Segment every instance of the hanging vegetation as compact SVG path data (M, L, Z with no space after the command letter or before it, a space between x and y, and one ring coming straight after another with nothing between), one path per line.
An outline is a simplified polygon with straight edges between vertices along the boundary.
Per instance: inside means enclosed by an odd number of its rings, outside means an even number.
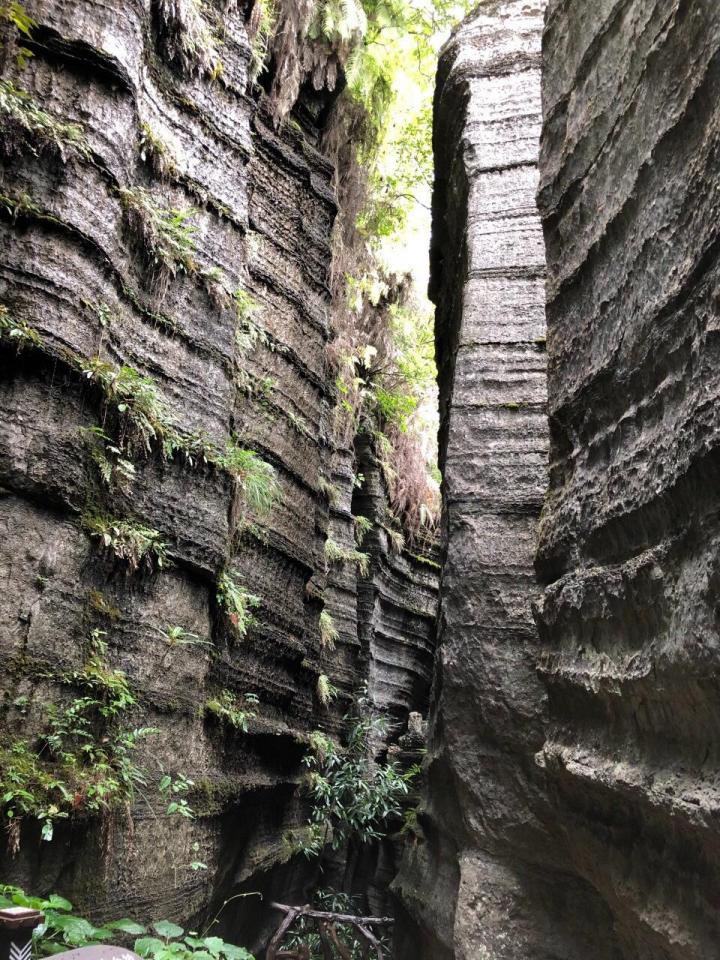
M278 0L257 2L249 23L259 37L262 23L269 106L278 124L290 112L304 84L334 91L343 76L344 89L332 108L323 146L335 162L339 213L334 235L333 322L335 337L329 353L336 372L337 400L336 433L341 442L349 442L359 428L383 437L376 446L387 482L392 509L412 539L435 522L439 505L435 434L437 429L432 311L421 289L425 277L413 273L414 262L426 259L427 247L418 249L418 237L429 228L427 222L418 230L418 215L429 203L432 173L431 104L437 48L441 38L471 4L469 0Z

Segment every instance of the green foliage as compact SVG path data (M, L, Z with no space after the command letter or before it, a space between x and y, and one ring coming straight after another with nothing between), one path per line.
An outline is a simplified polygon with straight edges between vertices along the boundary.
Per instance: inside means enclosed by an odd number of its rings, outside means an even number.
M320 493L326 497L330 506L337 506L340 500L340 492L337 486L324 476L320 476L318 480L318 489Z
M42 911L45 920L33 933L34 953L36 957L50 956L62 951L94 945L111 943L131 937L135 938L133 946L134 951L148 960L253 960L252 955L245 949L226 942L218 937L188 933L177 924L164 920L152 922L151 929L155 936L149 935L145 926L127 918L109 921L98 927L74 913L72 903L54 893L46 898L28 896L19 888L5 885L0 887L0 909L12 906L20 906Z
M0 79L0 136L3 142L2 150L7 153L28 151L37 156L44 152L53 153L64 161L73 156L89 158L91 151L81 127L76 124L63 122L41 108L28 92L17 87L11 81Z
M362 516L353 516L353 521L355 529L355 533L356 541L358 546L362 545L365 538L372 528L374 523L369 518Z
M16 0L6 0L0 3L0 28L4 22L14 26L20 35L27 38L31 37L33 28L37 26L37 22L28 14L24 6ZM16 62L20 68L24 69L28 61L34 54L26 46L20 46L16 54Z
M317 696L320 703L323 707L327 707L332 702L339 696L339 691L331 682L327 675L321 674L318 678L316 688Z
M217 603L226 614L236 636L240 639L244 639L250 627L256 622L252 612L261 606L261 598L248 592L238 581L238 575L232 571L225 571L219 577L217 587Z
M167 545L158 531L144 526L129 518L119 520L96 514L85 514L83 518L83 525L90 535L100 539L104 547L111 551L118 559L127 563L130 572L137 572L142 565L150 572L156 567L160 569L167 564Z
M137 476L134 464L125 456L122 448L116 445L100 426L90 428L81 428L81 432L89 443L91 457L97 468L103 484L109 488L117 487L125 492Z
M179 626L170 626L160 633L170 648L202 646L212 647L212 642L201 638L197 635L187 631L183 628Z
M248 28L248 33L251 40L251 62L250 75L253 80L257 77L261 70L268 54L269 44L276 24L276 15L275 0L255 0Z
M140 129L140 159L149 165L155 175L161 179L171 179L176 177L178 173L177 163L169 146L148 124L143 122Z
M274 468L260 457L255 451L241 447L234 441L229 441L225 453L217 462L234 477L241 487L244 502L258 519L269 517L280 496L280 488Z
M359 715L347 715L348 730L344 747L338 747L332 739L318 731L311 737L311 749L303 760L309 774L309 792L311 807L309 824L312 828L310 840L302 851L308 856L318 855L329 842L336 851L352 840L364 843L383 838L389 820L402 816L402 800L408 795L410 782L417 773L416 768L404 774L395 763L377 763L373 757L373 745L385 732L384 720L369 716L366 701L361 700Z
M255 708L259 702L257 696L247 693L240 699L229 690L224 689L214 698L207 701L205 705L205 712L228 724L232 727L247 733L249 720L257 716Z
M347 549L343 548L333 539L329 537L325 543L325 556L329 564L336 563L342 565L350 563L357 564L360 574L364 577L368 576L370 569L370 558L368 554L354 549Z
M14 317L7 306L0 302L0 340L6 339L13 342L19 350L25 345L31 345L37 347L42 346L42 339L35 329L25 321Z
M222 74L222 67L217 40L204 14L203 6L200 0L157 0L157 8L160 20L160 43L163 54L168 62L178 67L182 73L188 76L204 74L214 80Z
M182 818L191 820L195 819L195 812L189 803L186 796L196 784L181 773L176 778L166 774L161 778L158 788L162 796L167 803L166 816L178 816ZM181 930L179 934L173 934L177 936L182 934Z
M142 246L148 265L174 277L179 273L193 274L198 270L195 258L194 228L191 221L192 209L181 210L161 204L146 190L140 187L119 189L118 194L124 209L130 230Z
M330 651L334 650L339 636L332 617L326 609L320 613L319 622L321 646L326 650Z
M62 675L59 681L79 691L81 695L60 705L51 704L46 707L47 723L39 737L14 740L0 750L0 802L12 853L20 847L20 823L27 817L42 822L42 839L52 841L55 824L72 816L97 815L109 816L114 810L129 808L136 787L145 783L144 773L133 762L133 754L140 740L155 732L148 728L131 729L123 725L124 717L136 702L124 673L109 668L104 660L107 650L103 631L91 633L87 660L82 669Z

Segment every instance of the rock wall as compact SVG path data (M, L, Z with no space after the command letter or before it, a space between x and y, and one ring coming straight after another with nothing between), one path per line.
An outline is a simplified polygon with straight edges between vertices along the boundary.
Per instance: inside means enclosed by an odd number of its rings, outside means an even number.
M396 887L404 906L398 949L400 958L696 960L718 956L717 787L717 392L713 337L717 328L720 12L715 2L671 0L549 0L543 38L543 136L538 162L542 4L518 1L484 3L457 32L441 56L437 99L433 282L438 320L446 522L437 677L421 835L404 862ZM546 472L544 254L534 200L540 162L539 202L547 257L547 380L551 464ZM541 505L536 573L533 561Z
M529 864L549 850L552 842L544 825L546 802L533 756L542 744L546 697L534 670L537 640L530 604L537 591L534 572L535 530L545 490L548 437L545 412L544 250L535 200L540 122L540 45L544 4L518 1L482 4L457 30L441 54L435 105L435 161L431 294L435 302L441 413L440 456L444 479L444 546L436 691L430 735L425 806L420 817L425 836L409 853L395 886L419 930L413 941L408 929L401 930L399 956L433 958L519 957L520 946L534 943L535 898L543 894Z
M717 363L719 150L720 10L716 2L671 0L586 3L550 2L544 42L544 127L539 195L548 254L548 338L551 483L541 527L538 572L547 586L538 613L542 650L539 669L548 691L549 728L542 756L574 869L597 889L610 909L624 958L655 960L718 957L717 783L718 667Z
M185 4L35 0L26 7L35 20L30 64L21 71L6 48L5 75L61 124L76 124L78 145L52 146L3 126L0 179L0 302L34 333L22 347L0 327L0 514L0 650L5 666L2 706L3 747L35 737L47 726L47 704L79 697L93 629L105 632L105 668L123 671L136 698L131 725L156 728L135 757L146 777L128 814L106 818L104 828L82 814L84 797L48 844L26 817L18 851L0 850L1 878L35 890L60 890L96 917L121 914L186 921L201 917L232 893L250 890L303 902L315 868L291 856L307 815L300 786L308 734L317 727L339 732L347 706L367 680L402 731L410 710L426 710L433 652L437 571L409 555L382 560L379 529L369 605L374 640L363 641L356 569L325 561L328 527L341 522L350 543L353 452L335 448L332 429L332 383L324 349L331 335L331 234L336 212L332 167L319 147L329 95L304 92L290 120L277 128L267 111L261 89L248 83L251 48L245 25L245 4L217 2L204 9L223 69L210 71L188 39ZM124 364L152 380L185 450L164 458L156 437L134 459L135 474L123 484L105 485L97 467L96 426L116 440L124 419L88 367L99 360L115 373ZM193 257L164 275L121 191L145 189L155 210L189 211ZM170 562L134 572L88 530L89 517L132 520L160 534ZM274 466L281 494L267 518L254 516L238 482L219 459L231 437ZM227 569L261 602L246 637L237 637L218 599L218 579ZM270 920L255 900L239 900L221 929L238 942L259 944ZM169 816L157 786L165 774L195 781L187 796L196 819ZM227 693L251 713L244 732L206 707ZM318 618L330 610L340 635L334 652L323 648ZM320 675L327 675L339 690L337 701L324 705L317 693ZM191 646L168 643L168 629L179 628L201 641ZM334 505L329 489L336 472L351 483Z

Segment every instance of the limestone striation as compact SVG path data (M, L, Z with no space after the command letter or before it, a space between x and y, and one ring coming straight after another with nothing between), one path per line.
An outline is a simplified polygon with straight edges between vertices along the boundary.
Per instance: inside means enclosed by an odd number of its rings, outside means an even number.
M720 11L714 0L550 0L545 21L542 58L543 135L539 153L542 4L521 1L484 3L457 32L441 56L436 111L433 290L436 303L446 510L438 662L421 827L395 884L405 909L397 950L400 958L518 960L707 960L718 956L718 633L717 386L718 238ZM538 166L545 253L535 204ZM544 348L547 263L547 381Z
M135 702L126 718L132 728L152 728L132 757L144 776L131 809L88 818L86 794L69 796L51 842L40 839L41 822L27 815L0 850L0 877L38 891L59 890L94 916L200 920L235 892L258 891L271 899L304 902L316 867L296 854L307 815L302 780L309 734L319 727L338 734L346 710L364 687L393 722L392 739L404 733L411 711L427 712L434 648L437 568L406 551L391 553L382 526L384 489L375 476L369 519L372 561L366 573L328 557L327 538L354 548L356 450L337 443L333 433L334 378L326 354L331 324L332 231L337 211L333 165L320 147L332 94L305 89L286 123L275 123L261 86L250 81L253 56L245 2L169 3L161 0L28 0L34 56L23 71L16 66L14 38L4 48L3 95L45 113L55 126L10 118L4 101L0 167L0 651L3 663L0 777L17 764L12 745L45 743L49 704L62 711L89 692L102 698L122 670ZM253 452L274 470L280 493L268 514L255 514L244 467L233 468L227 445ZM249 898L223 914L220 932L255 948L276 918ZM123 467L114 452L131 418L157 401L159 413ZM224 575L256 601L243 630L222 596ZM195 817L168 814L169 800L158 788L170 776ZM136 566L126 533L143 529L155 545ZM338 640L323 642L322 612L331 614ZM322 676L338 690L331 703L320 695ZM129 378L134 384L128 399L116 393Z
M534 756L543 743L546 699L535 669L537 638L530 605L537 592L534 570L535 530L545 490L548 437L545 410L544 249L535 200L540 129L540 47L544 4L518 1L483 4L455 33L441 54L435 105L435 180L431 294L437 305L436 329L441 411L440 456L444 479L444 547L436 689L430 735L425 804L420 819L424 834L407 855L395 888L415 923L400 931L399 957L432 959L522 956L552 931L537 929L541 903L558 895L536 864L552 858L553 841L545 825L547 802Z
M718 843L718 560L717 470L719 425L716 347L718 303L718 180L720 173L720 8L712 1L640 0L621 3L550 2L544 45L544 125L539 196L547 246L549 406L552 439L550 490L542 521L537 570L547 587L537 613L541 639L540 672L548 691L549 727L541 757L574 870L597 890L607 904L623 957L639 960L698 960L720 955Z

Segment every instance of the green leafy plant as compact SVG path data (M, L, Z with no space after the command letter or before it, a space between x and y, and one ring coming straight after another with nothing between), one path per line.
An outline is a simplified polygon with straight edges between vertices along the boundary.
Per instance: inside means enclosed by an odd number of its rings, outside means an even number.
M26 38L31 38L33 28L37 26L37 22L28 14L24 5L14 0L6 0L0 4L0 26L7 23L15 27L19 34ZM16 55L16 61L20 69L24 69L29 59L35 54L25 46L19 46Z
M280 496L280 488L275 469L258 455L255 451L241 447L234 441L229 441L223 456L217 462L234 477L240 486L244 502L258 519L269 517Z
M203 13L203 7L200 0L157 0L157 8L160 24L160 47L166 60L187 76L204 74L215 80L222 74L222 62L220 58L217 39Z
M340 501L340 489L326 477L320 476L318 480L318 489L321 494L326 497L330 506L337 506Z
M229 690L225 689L220 692L218 696L207 701L205 705L205 712L236 729L248 733L248 721L257 716L256 708L259 702L257 695L247 693L240 699Z
M212 642L201 638L197 635L187 631L183 628L179 626L170 626L159 632L170 648L203 646L212 647Z
M150 572L156 567L160 569L167 564L167 545L159 532L130 519L115 519L100 515L85 514L83 518L83 525L90 535L101 540L103 546L109 550L119 559L127 563L130 572L136 572L142 566Z
M15 344L19 350L26 345L38 347L42 346L42 339L35 329L25 321L14 317L7 306L0 303L0 340L6 339Z
M316 691L319 702L324 707L326 707L339 696L339 690L331 682L327 675L321 674L318 678L316 686Z
M129 228L141 243L148 264L160 271L165 271L174 277L179 273L193 274L198 270L194 256L195 252L194 229L191 221L192 211L173 208L159 203L150 192L140 187L119 189L118 193L125 212Z
M195 819L195 812L187 799L187 795L195 785L193 781L181 773L175 777L164 774L159 783L158 788L162 796L167 803L166 812L167 817L176 815L189 820Z
M326 650L330 651L334 650L339 636L332 617L327 610L323 610L320 614L319 621L321 646Z
M142 375L132 367L125 365L118 367L98 356L82 362L82 374L101 388L107 399L119 415L121 422L120 449L124 446L126 440L139 444L141 449L150 452L153 440L161 440L167 453L171 453L180 441L173 423L167 403L156 383L150 378Z
M384 837L389 821L401 818L403 799L408 795L410 782L417 774L417 767L403 774L396 763L379 763L373 757L373 745L384 735L386 724L382 719L370 715L367 701L361 699L359 713L346 716L347 730L344 746L340 747L328 736L317 730L311 738L310 749L303 761L309 773L308 786L311 809L308 825L312 827L311 836L303 851L308 856L318 855L328 843L337 851L350 841L362 844Z
M72 157L90 158L91 151L82 128L76 124L63 122L41 108L31 94L14 85L11 81L0 79L0 137L2 141L2 152L8 155L27 151L37 156L43 153L51 153L59 157L63 162Z
M325 555L328 563L343 565L352 563L357 565L360 574L364 577L368 576L370 569L370 558L368 554L354 549L346 549L342 547L333 539L329 537L325 543Z
M372 528L374 523L369 518L362 516L353 516L355 531L356 542L358 546L362 545L365 538Z
M90 454L104 484L109 488L116 486L125 492L136 478L136 469L132 461L125 456L122 448L115 444L100 426L96 426L89 428L80 428L90 447Z
M248 592L238 581L238 575L232 571L225 571L219 577L217 587L217 603L226 614L236 636L240 639L244 639L250 627L256 622L252 612L261 606L261 598Z
M104 631L94 630L89 639L87 659L83 667L60 676L57 681L81 693L70 700L46 706L46 726L36 738L18 738L0 749L0 807L5 820L11 854L20 848L21 823L27 818L41 822L43 840L52 840L57 821L97 814L108 817L117 809L129 810L136 787L146 783L144 772L132 760L139 741L155 732L149 728L128 728L122 722L136 701L123 672L109 668L105 661L107 649Z
M252 955L245 949L226 942L218 937L186 932L182 927L169 921L163 920L153 922L149 931L145 926L129 918L107 921L100 928L73 912L72 903L55 893L45 898L27 896L19 887L0 885L0 909L13 906L19 906L41 911L44 915L43 923L33 932L33 952L36 957L50 956L65 950L116 942L120 939L134 938L133 950L147 960L239 960L253 960Z

